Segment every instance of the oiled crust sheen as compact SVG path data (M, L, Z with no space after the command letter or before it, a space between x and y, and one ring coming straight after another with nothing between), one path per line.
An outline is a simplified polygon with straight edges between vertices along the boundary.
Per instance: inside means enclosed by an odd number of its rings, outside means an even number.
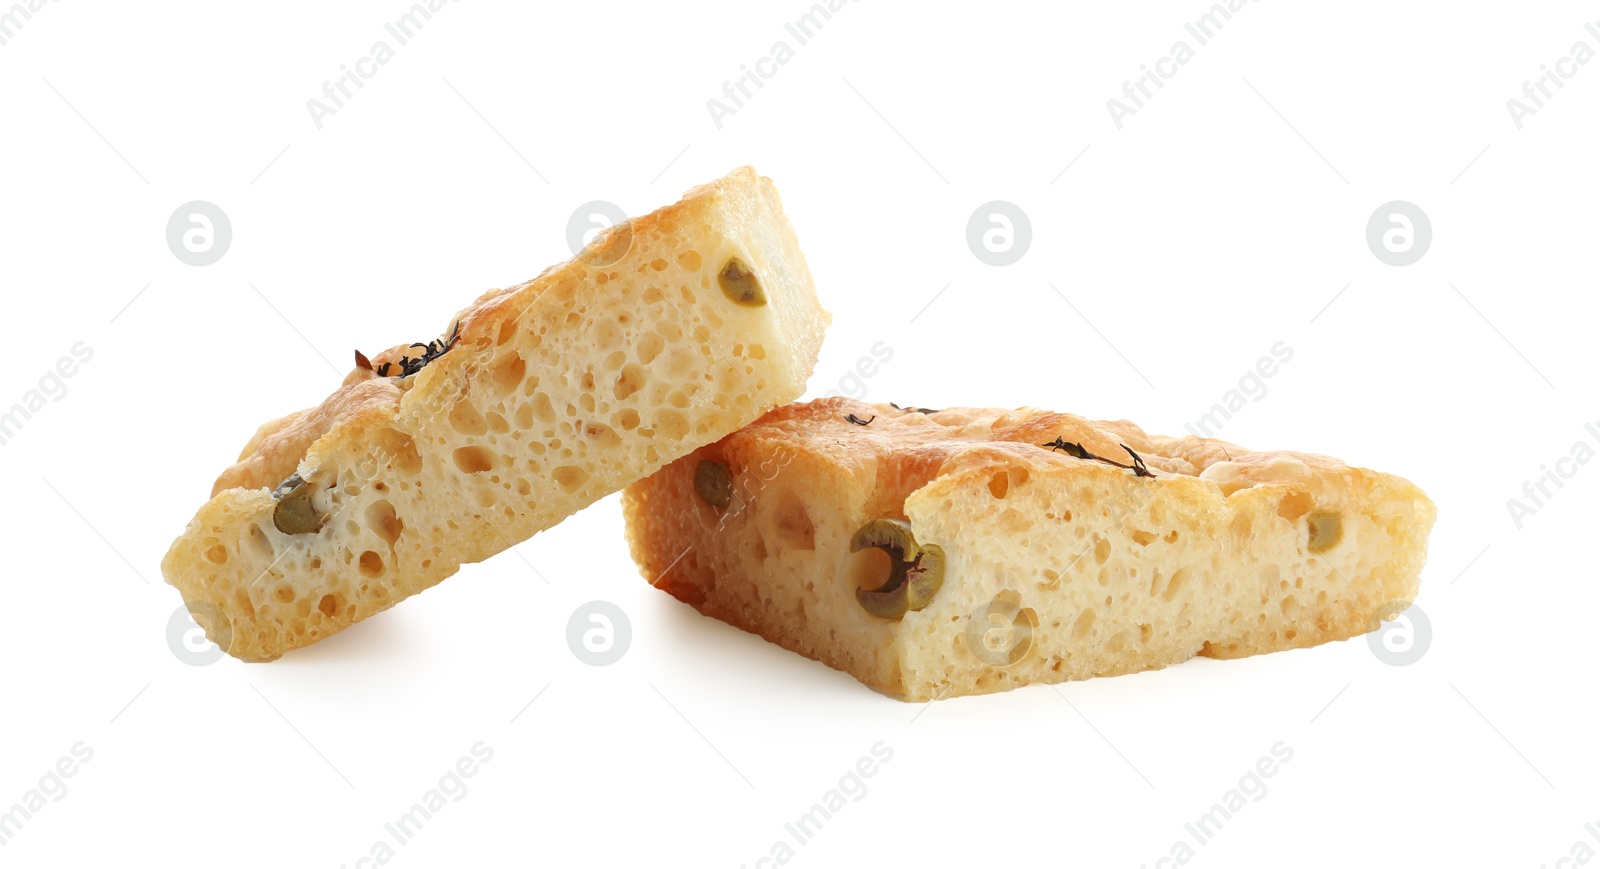
M1400 477L1352 467L1327 456L1293 452L1258 452L1217 440L1149 435L1128 421L1102 422L1036 409L953 408L927 414L840 398L788 405L624 490L631 549L645 579L705 613L834 667L892 696L915 700L1162 667L1196 656L1234 657L1308 646L1365 633L1414 598L1435 509L1420 490ZM948 561L946 584L928 608L889 622L864 614L852 598L857 557L847 552L850 531L875 516L906 520L920 542L941 545ZM962 631L986 603L1016 599L1039 619L1035 654L1007 667L986 666L967 653ZM699 503L692 491L692 468L703 459L728 465L735 483L734 505L721 513ZM1308 515L1339 514L1344 539L1325 551L1309 552ZM1041 446L1059 439L1128 465L1132 448L1153 472L1150 477ZM803 539L784 539L797 526Z
M267 660L330 635L436 583L466 564L489 557L693 449L724 436L801 393L830 317L817 302L810 274L772 182L746 167L686 193L683 201L604 231L579 256L519 285L487 292L445 322L440 340L459 328L453 348L402 380L355 366L325 402L260 426L163 561L163 573L218 643L243 660ZM285 534L274 526L272 489L296 473L313 486L313 504L324 523L316 533ZM735 256L758 277L769 303L758 307L735 306L718 287L717 270ZM398 345L370 357L376 369L399 360L409 345Z

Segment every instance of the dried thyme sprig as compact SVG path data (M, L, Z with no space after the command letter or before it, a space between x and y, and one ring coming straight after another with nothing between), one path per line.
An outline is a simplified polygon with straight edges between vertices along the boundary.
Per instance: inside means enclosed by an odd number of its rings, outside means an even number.
M413 343L408 349L421 348L423 352L419 356L412 357L403 355L398 362L386 362L380 367L374 367L370 360L358 350L355 351L356 364L359 368L373 372L380 376L408 377L417 373L428 364L442 356L455 346L460 336L460 321L457 320L448 339L431 341L427 343ZM398 366L398 373L391 373L391 366Z
M1132 458L1133 464L1125 464L1112 459L1096 455L1086 450L1081 443L1068 442L1058 435L1052 442L1040 445L1051 450L1061 450L1075 458L1098 461L1120 468L1133 470L1135 477L1155 477L1144 461L1138 454L1125 445L1120 445Z

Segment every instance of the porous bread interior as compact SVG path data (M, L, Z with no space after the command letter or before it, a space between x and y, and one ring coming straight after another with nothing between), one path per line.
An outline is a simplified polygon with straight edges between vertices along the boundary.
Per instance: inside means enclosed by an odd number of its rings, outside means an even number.
M1372 629L1414 599L1434 509L1419 489L1398 477L1352 468L1322 456L1252 452L1225 442L1149 437L1130 423L1094 423L1059 413L952 410L932 417L837 399L779 409L754 425L671 465L627 490L625 502L634 554L648 580L703 611L851 674L894 697L921 700L1164 667L1196 656L1237 657L1348 638ZM910 521L917 542L941 547L946 560L944 584L929 606L892 621L869 615L855 599L855 589L876 587L888 572L880 551L848 552L855 529L879 515ZM1042 449L1056 431L1104 456L1107 444L1133 444L1158 473L1152 478ZM735 502L720 513L693 494L693 468L702 458L725 463L735 478ZM1341 516L1342 537L1324 552L1309 552L1308 516L1327 511ZM1009 654L979 656L968 630L975 619L979 641L994 635ZM864 428L842 421L845 413L878 418Z
M689 193L683 203L613 228L576 259L518 287L489 293L457 317L462 329L457 346L408 379L383 378L358 369L323 407L264 427L174 547L162 567L195 612L213 606L226 622L207 631L238 658L268 659L331 634L530 536L698 446L713 441L802 392L829 316L817 305L809 273L770 182L747 169ZM283 534L274 526L271 487L295 470L317 488L312 505L327 521L317 533ZM715 275L735 255L752 268L768 297L764 307L735 306L721 291ZM373 359L378 365L399 355L397 347ZM303 457L292 448L308 440Z

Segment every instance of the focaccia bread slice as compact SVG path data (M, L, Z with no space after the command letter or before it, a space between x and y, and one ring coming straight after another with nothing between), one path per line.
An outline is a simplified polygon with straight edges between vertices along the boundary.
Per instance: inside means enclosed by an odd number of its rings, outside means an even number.
M772 183L747 167L688 192L679 203L607 229L574 259L512 288L490 291L450 319L437 342L398 346L368 359L357 352L356 367L322 405L263 425L167 554L161 567L214 642L241 660L269 660L340 631L524 539L691 451L736 430L802 393L830 317L819 305L804 259Z
M1415 598L1435 509L1423 492L1405 480L1308 453L1255 452L1217 440L1152 436L1127 421L1103 422L1034 409L905 409L838 398L785 406L715 444L699 449L624 491L631 549L645 579L696 609L847 673L890 696L922 700L1164 667L1200 655L1229 658L1313 645L1367 633Z

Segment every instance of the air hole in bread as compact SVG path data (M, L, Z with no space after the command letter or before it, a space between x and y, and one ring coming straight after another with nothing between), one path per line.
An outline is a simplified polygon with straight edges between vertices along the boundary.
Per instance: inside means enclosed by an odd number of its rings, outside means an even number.
M500 324L496 340L496 345L504 345L514 337L517 331L517 318L513 317L505 320Z
M639 340L635 348L637 358L642 364L649 365L665 348L666 342L660 335L653 331L647 331Z
M814 525L805 505L795 493L787 490L781 493L779 503L774 512L774 532L779 541L788 548L809 551L815 548L815 530ZM884 576L888 575L886 564Z
M557 415L552 402L547 394L541 392L533 398L533 411L540 421L549 424L556 422Z
M448 418L452 428L458 433L473 436L484 434L487 430L487 424L484 416L467 396L463 395L456 403L450 412Z
M1007 496L1009 489L1009 478L1007 474L1002 471L991 476L988 485L989 492L994 498L1003 500Z
M392 547L394 545L404 527L403 521L399 519L392 504L385 500L378 500L369 504L365 512L366 524Z
M588 423L584 429L584 433L591 445L605 451L610 451L620 448L622 441L619 435L609 426L599 423Z
M246 543L254 552L257 558L269 560L274 558L273 548L265 533L261 529L259 525L253 524L248 527L245 539Z
M1072 637L1076 640L1085 640L1091 635L1096 617L1096 612L1092 608L1083 611L1075 621L1072 630Z
M587 480L588 476L587 472L578 467L569 465L556 468L553 473L554 480L565 489L569 491L575 490Z
M1057 588L1060 582L1060 574L1055 570L1046 568L1041 571L1042 580L1037 584L1041 589L1050 590Z
M1294 492L1280 499L1277 511L1280 516L1293 523L1310 511L1313 506L1313 502L1309 494L1304 492Z
M646 380L646 376L643 369L634 363L624 367L614 386L613 395L618 400L624 400L630 397L642 388Z
M1180 568L1174 572L1168 580L1162 595L1163 600L1169 602L1174 600L1188 582L1190 574L1187 568Z
M481 473L491 470L494 466L494 458L492 453L483 447L474 445L457 448L452 454L454 463L458 470L464 473L473 474Z
M421 471L422 463L414 441L409 435L390 428L379 429L376 436L381 447L390 457L390 463L396 470L408 475L415 475Z
M505 396L511 394L522 383L526 369L525 360L518 354L513 352L496 361L490 369L489 378L497 396Z
M374 578L382 575L384 571L384 563L382 558L377 552L369 550L363 552L359 559L359 569L362 575L370 578Z

